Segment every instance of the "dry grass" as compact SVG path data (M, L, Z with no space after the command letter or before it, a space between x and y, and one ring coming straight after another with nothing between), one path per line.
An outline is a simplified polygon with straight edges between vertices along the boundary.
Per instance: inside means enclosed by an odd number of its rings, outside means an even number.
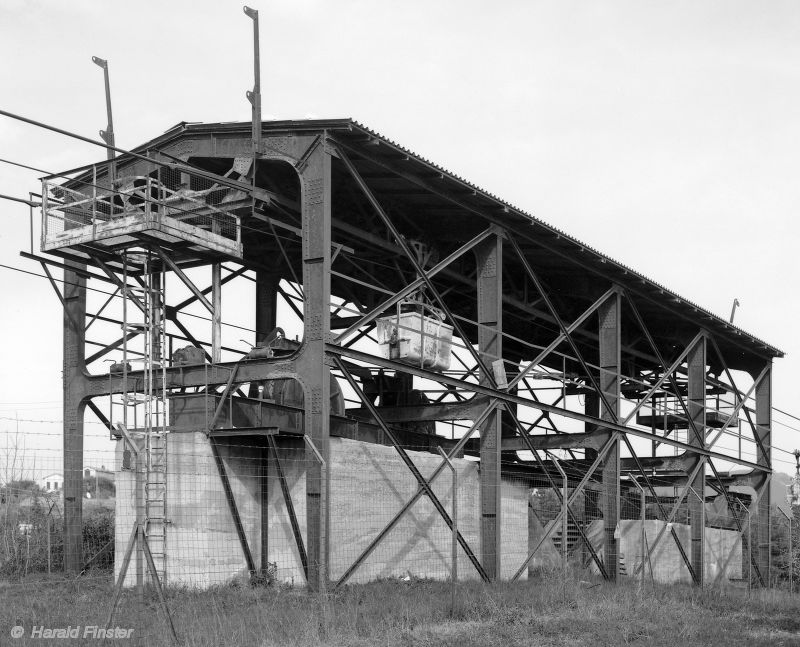
M450 617L448 584L428 581L385 582L349 587L330 596L323 605L319 597L296 589L277 587L226 587L208 591L170 590L167 597L182 644L213 647L247 645L432 647L590 645L594 647L626 645L670 646L800 645L800 598L774 591L757 591L748 599L746 590L703 591L687 587L657 587L640 594L634 584L609 585L598 582L570 582L566 587L553 579L486 586L473 583L461 584L455 617ZM104 624L113 590L108 576L70 581L46 579L0 586L0 646L54 643L48 640L10 639L9 629L20 620L29 637L32 624L54 627ZM134 628L133 640L112 641L128 645L170 645L156 597L149 592L143 604L127 592L114 625ZM56 644L91 644L99 641L60 641Z

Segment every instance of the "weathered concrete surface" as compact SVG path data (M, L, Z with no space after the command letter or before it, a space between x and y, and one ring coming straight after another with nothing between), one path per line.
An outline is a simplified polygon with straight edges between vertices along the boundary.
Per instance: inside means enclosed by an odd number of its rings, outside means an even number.
M198 432L170 433L168 440L167 532L166 583L203 587L219 584L247 575L245 561L206 435ZM341 438L330 439L331 507L330 578L337 580L418 488L416 482L393 448ZM450 576L450 531L426 496L421 498L354 574L350 582L364 582L380 578L411 576L443 579ZM260 551L259 464L260 448L221 441L220 450L257 568ZM271 456L268 466L269 561L275 563L279 580L301 584L305 582L300 559L277 474L275 462ZM528 487L524 481L502 480L502 577L508 578L519 568L528 551ZM461 459L455 461L459 478L459 528L476 555L480 555L478 464ZM116 575L119 571L125 547L135 517L133 473L121 470L123 449L119 446L117 461ZM302 443L277 449L303 538L305 538L305 465ZM445 469L434 482L433 489L449 513L452 505L451 473ZM408 452L423 476L429 477L442 460L427 452ZM463 551L459 549L459 578L472 579L479 577ZM126 587L135 583L132 567L125 580Z
M730 530L706 527L705 532L705 581L710 584L714 582L719 574L723 572L723 582L730 579L742 579L742 546L738 532ZM675 542L667 529L650 557L654 580L664 583L691 583L691 576ZM636 571L642 559L641 520L623 520L619 522L621 558L625 573L630 577ZM602 520L596 520L588 526L587 536L598 553L602 548L603 534ZM658 534L665 525L661 520L645 520L645 530L647 545L652 547ZM690 543L690 526L673 522L672 526L688 555ZM650 564L646 564L646 577L650 576Z

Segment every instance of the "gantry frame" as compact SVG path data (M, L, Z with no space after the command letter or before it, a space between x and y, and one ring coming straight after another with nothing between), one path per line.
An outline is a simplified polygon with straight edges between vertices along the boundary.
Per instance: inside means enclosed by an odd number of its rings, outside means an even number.
M165 271L173 271L191 290L192 296L165 309L176 330L171 336L210 350L208 364L165 369L167 391L192 387L221 390L218 409L209 427L215 428L225 400L247 383L289 377L303 385L302 431L311 441L307 449L307 537L295 533L310 585L323 586L328 580L330 474L325 468L331 435L353 433L348 420L357 418L361 436L393 445L420 485L416 496L375 540L377 543L420 496L427 496L447 524L450 517L405 450L421 446L421 437L406 426L415 421L472 420L460 442L436 435L426 439L432 452L445 446L451 457L467 451L480 459L480 547L458 537L476 572L485 580L497 579L501 571L500 483L504 472L535 473L555 484L539 453L545 449L567 449L575 459L572 503L590 480L601 488L605 549L591 558L606 579L619 575L616 532L624 477L640 482L670 520L686 498L689 502L692 533L689 547L671 533L696 584L703 584L704 507L689 491L705 493L708 486L725 496L740 530L743 523L731 504L731 480L720 476L718 462L737 465L750 471L736 482L753 486L760 518L769 519L769 478L771 473L771 361L782 353L579 242L433 165L351 120L265 123L253 154L254 139L247 124L181 124L136 151L148 157L116 158L116 173L140 176L150 170L149 158L178 159L220 176L221 162L253 157L252 176L238 187L254 204L248 223L254 233L245 241L243 259L228 259L237 267L222 277L222 263L215 260L212 285L201 290L185 277L186 266L162 253ZM90 373L88 368L124 343L122 339L98 343L101 349L87 354L86 330L95 321L111 320L100 311L87 314L86 281L102 281L115 287L115 294L128 294L117 272L99 257L33 258L63 268L65 566L68 570L80 570L83 422L86 406L103 419L103 413L92 399L123 391L122 377ZM378 318L403 298L421 289L452 323L456 338L465 342L457 358L462 367L444 374L377 356L358 348ZM304 321L303 342L277 358L223 361L221 286L253 272L256 284L255 341L263 341L277 325L277 301L282 297ZM365 372L384 370L427 385L440 385L440 394L424 402L381 407L366 391ZM743 419L750 428L756 460L739 457L716 445L732 419ZM211 343L196 338L181 321L181 312L196 301L212 314ZM343 417L331 414L331 371L348 386L361 403ZM637 416L660 399L674 403L660 434L639 424ZM653 482L654 469L667 473L682 488L670 511L664 509ZM763 582L769 582L769 523L759 523L755 568ZM555 401L531 384L544 371L559 376L563 391ZM422 261L409 242L417 237L438 248L442 260ZM730 408L709 410L710 393L734 398ZM734 382L733 370L750 375L751 384L745 393ZM251 571L257 569L244 532L238 532ZM500 360L509 380L499 386L493 364ZM346 581L370 552L361 555L338 582ZM584 411L567 404L576 394L586 398ZM290 281L299 290L297 297L287 293L280 281ZM566 421L583 426L582 431L558 429ZM678 455L659 454L658 447L672 447ZM267 541L262 541L262 565L269 555ZM522 411L537 412L535 420L523 420ZM653 443L647 456L641 441ZM519 577L536 550L516 572ZM273 406L273 415L289 415Z

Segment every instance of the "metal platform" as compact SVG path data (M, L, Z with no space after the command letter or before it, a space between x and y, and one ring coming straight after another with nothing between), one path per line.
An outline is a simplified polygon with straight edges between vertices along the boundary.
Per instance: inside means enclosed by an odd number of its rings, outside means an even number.
M202 190L170 189L154 179L148 176L128 179L124 186L113 189L100 189L95 185L77 190L46 181L43 186L41 250L78 260L85 260L98 255L113 259L118 251L137 246L154 246L169 250L182 262L219 257L242 259L241 227L240 218L232 210L243 207L244 202L238 192L227 189L211 188Z

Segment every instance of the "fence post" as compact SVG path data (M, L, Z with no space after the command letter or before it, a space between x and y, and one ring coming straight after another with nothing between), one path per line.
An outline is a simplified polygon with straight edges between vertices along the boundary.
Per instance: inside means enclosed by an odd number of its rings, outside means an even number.
M688 486L688 491L695 496L698 500L701 506L704 506L705 504L704 498L696 491L694 487ZM705 573L701 572L696 574L699 580L701 589L705 587ZM706 531L705 524L702 529L703 533L702 542L703 546L705 545L704 536ZM701 558L700 562L703 568L705 568L705 560ZM691 520L691 506L689 506L690 514L690 522ZM705 520L705 515L702 516L703 520ZM688 506L688 500L687 503Z
M640 513L641 521L640 550L641 557L640 576L640 592L644 590L645 576L645 566L644 562L646 557L646 530L645 526L646 518L646 493L644 489L635 478L632 478L632 482L640 492L641 501L640 505L641 509ZM651 569L651 576L652 574L652 567Z
M323 635L327 634L328 627L327 594L327 575L328 571L327 562L327 554L324 548L320 552L320 560L318 572L320 576L318 580L318 590L320 605L321 624ZM321 467L320 474L320 499L324 502L328 502L327 481L327 463L322 455L314 443L308 435L304 435L303 439L314 455ZM327 546L327 539L324 535L320 535L320 542L323 547ZM323 523L322 525L326 533L330 531L327 523ZM321 513L323 520L327 514L324 507ZM327 503L322 504L327 506Z
M789 580L789 589L790 595L793 591L793 563L792 540L792 517L783 510L780 506L776 506L778 510L786 519L788 523L788 558Z
M439 445L438 450L444 461L446 462L452 473L452 524L451 557L451 607L450 614L452 618L455 614L457 590L457 581L458 577L457 570L458 532L457 508L458 482L457 469L453 464L445 451Z
M563 581L566 594L566 588L568 576L568 502L569 498L568 487L568 478L559 461L553 454L547 451L547 455L556 467L562 478L562 485L563 489L562 498L562 510L561 514L562 526L562 548L563 570Z
M321 500L327 500L327 493L325 490L325 485L327 482L327 464L321 453L308 435L304 435L303 438L305 442L312 451L316 459L320 463L321 469ZM318 584L320 594L324 597L327 589L327 582L325 577L321 577ZM327 565L320 564L320 572L327 573ZM327 555L322 550L322 557L323 561L327 559ZM326 543L323 540L323 545Z
M51 523L50 514L49 512L46 518L47 530L47 554L48 574L52 573L51 572Z
M736 499L737 502L743 510L743 511L747 513L748 519L747 523L748 529L748 584L747 582L748 597L750 596L751 590L752 552L752 522L751 513L748 507L743 504L740 499Z

